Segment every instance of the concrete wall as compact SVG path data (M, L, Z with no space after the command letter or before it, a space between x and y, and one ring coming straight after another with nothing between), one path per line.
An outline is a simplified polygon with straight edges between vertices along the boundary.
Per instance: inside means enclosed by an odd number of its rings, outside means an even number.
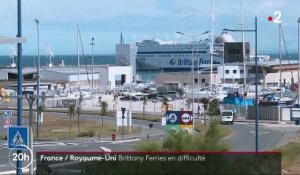
M116 82L115 84L116 79L116 75L126 74L124 75L126 75L126 79L124 83L128 83L132 82L133 79L132 68L131 66L114 66L112 67L108 67L108 82L110 83L110 87L111 89L116 87Z
M8 72L1 70L0 71L0 80L8 80Z
M40 79L41 81L45 80L43 81L51 81L66 82L67 84L68 80L69 82L68 75L63 73L57 72L50 70L41 70L40 73L41 78Z
M296 71L289 72L291 71L286 72L282 72L282 81L280 82L284 83L284 79L286 81L286 85L292 84L291 83L292 76L293 74L294 82L294 83L298 82L298 71L294 70ZM265 86L268 87L268 84L270 88L271 86L271 84L275 84L277 83L279 87L279 80L280 74L279 72L277 73L270 73L266 74L265 79Z
M192 87L193 78L190 72L183 72L177 73L179 72L175 73L169 73L157 74L156 77L155 82L157 87L163 87L167 84L176 83L178 84L179 88L183 88L186 86ZM210 74L199 74L199 78L198 82L200 87L209 86L210 82ZM220 78L218 74L213 74L213 83L219 84L220 82ZM194 79L198 79L198 76L198 75L194 74ZM195 87L199 86L198 85L198 83L195 83ZM201 81L204 79L204 82Z

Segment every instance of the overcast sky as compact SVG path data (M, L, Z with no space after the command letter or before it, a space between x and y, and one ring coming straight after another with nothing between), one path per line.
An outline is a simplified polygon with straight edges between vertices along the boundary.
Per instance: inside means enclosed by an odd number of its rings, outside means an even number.
M54 54L76 54L76 24L80 26L81 34L86 55L92 52L90 44L91 37L95 37L95 54L114 54L115 44L119 42L121 32L122 32L126 43L134 43L143 39L148 39L159 38L163 40L174 40L183 42L187 42L189 38L178 35L175 31L180 31L192 35L203 33L211 28L212 0L22 0L22 24L23 36L27 37L28 41L23 47L25 55L36 54L37 43L35 18L40 19L40 42L41 54L46 54L46 46L50 45ZM281 18L288 50L291 52L297 50L297 20L300 15L299 10L300 4L300 0L243 0L244 4L244 29L254 29L254 17L258 16L258 41L259 51L274 51L278 50L278 25L268 21L266 17L273 16L274 11L280 11L282 15ZM215 0L215 34L220 34L223 28L238 29L241 23L240 16L240 0ZM17 30L17 7L16 0L0 0L0 36L16 36ZM252 42L250 47L254 47L254 33L247 33L245 40ZM9 52L9 46L5 45L0 47L0 55L7 55ZM241 33L233 33L235 40L241 40Z

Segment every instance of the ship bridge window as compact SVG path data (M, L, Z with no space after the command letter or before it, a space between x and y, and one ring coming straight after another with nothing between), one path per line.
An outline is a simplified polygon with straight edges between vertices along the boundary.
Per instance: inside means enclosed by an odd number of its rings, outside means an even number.
M229 74L229 70L225 70L225 74Z
M237 72L237 70L233 70L233 74L236 74Z
M240 74L244 74L244 70L242 68L240 71Z

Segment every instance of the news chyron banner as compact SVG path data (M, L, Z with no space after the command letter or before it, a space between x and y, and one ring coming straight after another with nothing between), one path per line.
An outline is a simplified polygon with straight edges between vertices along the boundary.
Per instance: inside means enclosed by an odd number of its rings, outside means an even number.
M171 131L177 132L180 130L191 134L192 132L193 118L192 111L167 111L166 114L166 132L173 132Z
M95 152L36 152L36 174L68 174L119 175L171 175L231 175L266 174L281 174L281 152L215 152L134 152L103 152L97 151Z

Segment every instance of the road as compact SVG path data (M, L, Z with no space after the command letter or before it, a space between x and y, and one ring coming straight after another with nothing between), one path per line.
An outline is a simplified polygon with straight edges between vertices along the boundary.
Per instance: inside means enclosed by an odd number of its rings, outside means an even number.
M101 140L95 137L90 139L63 140L47 142L45 141L39 141L34 143L34 152L39 151L103 151L98 147L107 148L113 151L133 151L136 144L140 141L147 140L147 135L149 135L150 140L162 140L164 136L163 129L160 122L152 122L141 120L133 120L133 124L141 126L142 130L142 133L129 136L125 136L124 140L117 136L117 140L114 142L109 138L101 138ZM255 126L251 124L245 123L235 123L232 125L228 125L233 131L232 135L225 138L224 137L224 141L230 145L233 151L255 151ZM265 150L272 149L281 142L292 138L299 131L299 127L292 129L287 129L284 127L271 127L259 126L259 150ZM0 140L0 172L6 171L14 169L8 161L8 157L9 151L5 146L6 141ZM98 116L82 114L80 119L85 119L95 121L100 121ZM115 118L111 117L104 117L104 121L115 121ZM149 123L152 123L154 126L153 130L148 128ZM6 132L4 128L1 125L1 133ZM60 113L52 113L55 115L63 115Z
M224 140L231 145L233 151L255 151L255 125L250 125L246 123L234 123L233 125L229 125L229 129L230 127L233 131L233 134L227 138ZM261 151L265 150L269 150L275 147L283 136L284 136L284 132L285 131L272 129L264 126L259 126L258 139L259 137L258 142L259 150Z

